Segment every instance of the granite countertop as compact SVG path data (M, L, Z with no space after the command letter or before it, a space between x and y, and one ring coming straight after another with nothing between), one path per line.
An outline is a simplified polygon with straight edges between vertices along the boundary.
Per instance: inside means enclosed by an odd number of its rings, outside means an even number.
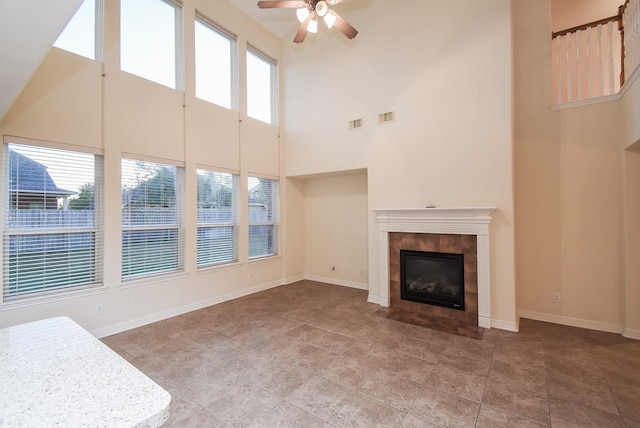
M57 317L6 328L0 330L0 426L5 427L159 427L168 419L171 397L169 393L69 318Z

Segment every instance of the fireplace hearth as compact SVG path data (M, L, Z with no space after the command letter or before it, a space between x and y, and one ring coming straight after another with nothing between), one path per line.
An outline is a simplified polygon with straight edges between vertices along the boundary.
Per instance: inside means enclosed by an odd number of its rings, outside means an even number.
M464 254L459 254L406 250L400 250L400 293L403 300L438 306L463 311L465 310L464 269Z

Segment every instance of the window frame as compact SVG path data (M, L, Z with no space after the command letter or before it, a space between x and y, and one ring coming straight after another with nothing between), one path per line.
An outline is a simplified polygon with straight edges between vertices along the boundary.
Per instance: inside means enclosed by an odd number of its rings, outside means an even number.
M230 174L232 183L231 196L232 204L231 208L232 216L232 223L209 223L201 222L198 215L197 221L196 240L196 263L197 269L202 269L227 265L239 262L239 249L240 211L239 207L240 195L240 175L238 171L233 171L201 165L198 165L196 173L202 171L209 173ZM209 229L222 228L227 228L233 226L233 255L232 259L218 262L202 263L199 262L200 256L199 252L200 236L200 230L205 228ZM196 210L200 210L200 192L197 188L197 202ZM199 186L199 181L196 186Z
M246 55L252 55L270 65L270 122L264 122L278 127L279 118L278 109L279 102L278 67L278 63L277 61L253 46L247 43L246 51ZM261 119L254 117L249 114L249 88L248 90L249 71L247 65L246 76L247 85L246 102L247 116L253 118L253 119L262 121Z
M104 154L102 150L18 137L4 136L2 152L3 160L3 174L4 184L2 188L4 201L3 218L3 260L2 264L3 284L0 302L6 305L21 304L25 302L65 298L70 295L76 295L80 293L93 293L104 286ZM10 228L8 223L11 208L10 173L10 145L23 146L40 149L44 151L51 150L64 151L93 157L93 225L70 227L66 225L62 227L18 228ZM56 287L46 287L41 290L30 291L9 295L10 282L8 278L11 274L9 256L10 236L48 236L63 235L70 237L87 233L92 235L92 245L90 249L93 265L89 274L93 281L82 284L61 285ZM53 151L48 156L55 156Z
M185 260L185 243L184 234L185 230L184 217L185 205L184 201L185 183L185 168L184 163L151 158L123 152L120 162L121 172L121 197L124 201L124 181L123 162L128 161L149 163L161 168L166 167L175 168L174 192L175 196L175 223L131 225L125 225L123 219L125 211L125 205L123 201L121 211L121 266L120 279L123 284L151 278L184 272ZM177 253L175 263L175 268L165 269L146 270L140 273L129 273L125 275L125 244L124 235L128 232L146 232L175 231L176 237Z
M172 89L183 92L185 87L184 32L183 19L184 11L180 2L173 0L156 0L154 1L162 2L174 8L174 32L174 70L175 78L172 86L167 86L164 82L159 82L148 77L140 75L135 72L123 69L122 64L122 47L124 42L122 35L122 25L119 31L120 55L120 70L124 72ZM122 6L121 6L119 19L122 20Z
M252 261L266 258L279 256L280 251L280 247L279 243L280 239L280 205L281 201L280 194L280 182L279 178L250 173L247 179L247 200L248 220L247 229L248 233L247 240L247 256L249 261ZM249 184L252 179L256 180L269 180L271 184L269 197L271 208L271 212L267 211L267 217L271 217L267 221L261 222L256 222L251 220L251 213L250 207L252 203L249 188ZM251 239L251 227L261 227L263 226L272 227L273 251L257 255L251 255L252 250Z
M91 58L79 53L61 46L57 46L56 44L60 38L65 32L68 25L75 19L77 12L74 15L53 44L56 48L87 58L94 61L101 62L105 61L104 60L104 0L84 0L83 4L79 7L82 7L85 2L92 1L94 2L94 40L93 57Z
M230 110L235 111L239 110L239 101L238 56L238 44L237 35L227 30L214 22L196 10L194 29L194 44L198 35L195 34L195 26L199 23L220 36L229 40L230 44L229 51L230 59L230 79L229 83L230 99ZM197 96L198 84L197 67L195 70L195 95L198 99L226 108L226 107L209 100ZM197 51L194 47L195 57L195 62L197 65Z

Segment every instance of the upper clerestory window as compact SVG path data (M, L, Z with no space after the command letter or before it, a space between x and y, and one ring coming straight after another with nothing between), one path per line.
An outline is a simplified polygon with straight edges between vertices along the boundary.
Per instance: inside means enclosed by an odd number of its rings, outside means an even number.
M183 83L182 72L182 61L178 59L182 57L182 40L181 9L178 4L168 0L121 0L120 42L121 46L121 70L125 71L174 89L182 90Z

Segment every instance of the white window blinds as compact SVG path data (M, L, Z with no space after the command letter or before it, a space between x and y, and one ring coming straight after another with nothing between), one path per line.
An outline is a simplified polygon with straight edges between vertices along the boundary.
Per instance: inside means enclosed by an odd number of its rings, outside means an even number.
M3 263L4 274L3 297L4 301L79 287L96 285L102 282L102 200L101 196L102 158L94 154L13 143L4 144L4 188L5 202L3 244L4 248Z
M181 270L183 265L182 213L183 209L182 195L184 194L183 176L184 172L182 167L138 160L122 159L122 279L128 279L142 276Z
M248 203L249 225L249 259L272 256L278 254L279 218L279 180L250 176L248 179Z
M197 236L197 266L201 267L237 261L238 213L239 175L202 169L197 169L197 219L198 223Z

